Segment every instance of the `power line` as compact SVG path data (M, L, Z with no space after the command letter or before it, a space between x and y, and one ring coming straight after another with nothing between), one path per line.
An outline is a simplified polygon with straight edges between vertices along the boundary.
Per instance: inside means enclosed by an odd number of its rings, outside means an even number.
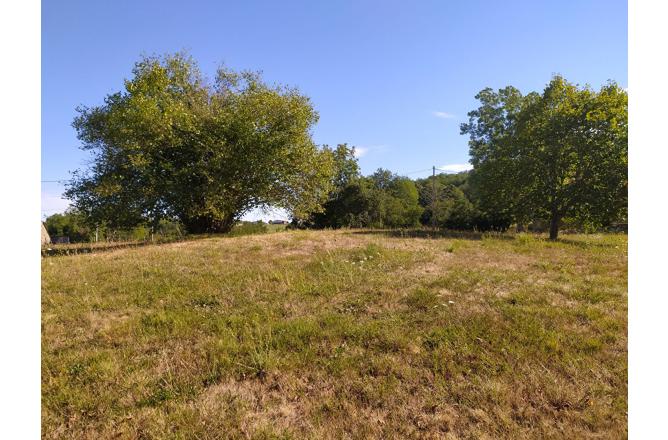
M418 170L405 173L402 174L406 175L420 173L422 172L429 171L432 169L430 168L425 168L427 169Z
M458 172L441 169L437 167L434 166L432 167L420 170L413 171L405 173L401 173L401 175L407 175L425 172L430 171L432 171L432 176L430 177L434 177L437 174L457 174Z

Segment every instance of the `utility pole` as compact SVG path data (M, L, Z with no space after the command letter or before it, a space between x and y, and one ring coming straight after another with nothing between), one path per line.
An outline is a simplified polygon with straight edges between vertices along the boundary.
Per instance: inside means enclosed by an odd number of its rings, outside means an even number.
M435 181L436 169L434 165L432 168L432 187L431 220L432 227L435 231L436 227L435 209L436 199L436 179Z

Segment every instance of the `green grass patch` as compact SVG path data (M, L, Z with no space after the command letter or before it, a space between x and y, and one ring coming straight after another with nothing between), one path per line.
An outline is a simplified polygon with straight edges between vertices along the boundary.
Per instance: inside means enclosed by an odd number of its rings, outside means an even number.
M122 249L104 253L43 258L42 270L42 425L45 438L443 438L622 438L626 436L627 342L626 235L566 235L556 244L530 234L416 234L354 231L298 231L261 235L204 238L182 243Z

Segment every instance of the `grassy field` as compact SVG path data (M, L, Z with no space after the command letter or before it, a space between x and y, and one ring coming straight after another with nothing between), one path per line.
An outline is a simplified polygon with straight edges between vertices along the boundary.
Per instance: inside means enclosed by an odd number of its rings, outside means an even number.
M294 231L252 236L213 238L82 255L42 258L42 429L44 438L258 438L483 438L625 438L627 421L627 239L625 235L566 235L556 244L533 235L483 236L469 234L428 238L425 234L373 231Z

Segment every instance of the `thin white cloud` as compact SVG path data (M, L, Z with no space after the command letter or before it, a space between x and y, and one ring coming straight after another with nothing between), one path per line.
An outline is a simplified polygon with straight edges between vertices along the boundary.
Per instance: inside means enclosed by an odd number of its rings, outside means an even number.
M450 113L439 111L434 111L433 114L436 117L443 119L452 119L456 118L456 115Z
M356 158L360 158L367 154L367 153L369 150L369 148L367 147L355 147L354 150L354 155Z
M474 167L470 164L466 163L464 164L449 164L438 167L439 170L444 171L450 173L457 173L470 170Z
M381 152L387 149L389 147L386 145L369 145L365 146L355 146L355 150L354 155L358 159L370 153Z

